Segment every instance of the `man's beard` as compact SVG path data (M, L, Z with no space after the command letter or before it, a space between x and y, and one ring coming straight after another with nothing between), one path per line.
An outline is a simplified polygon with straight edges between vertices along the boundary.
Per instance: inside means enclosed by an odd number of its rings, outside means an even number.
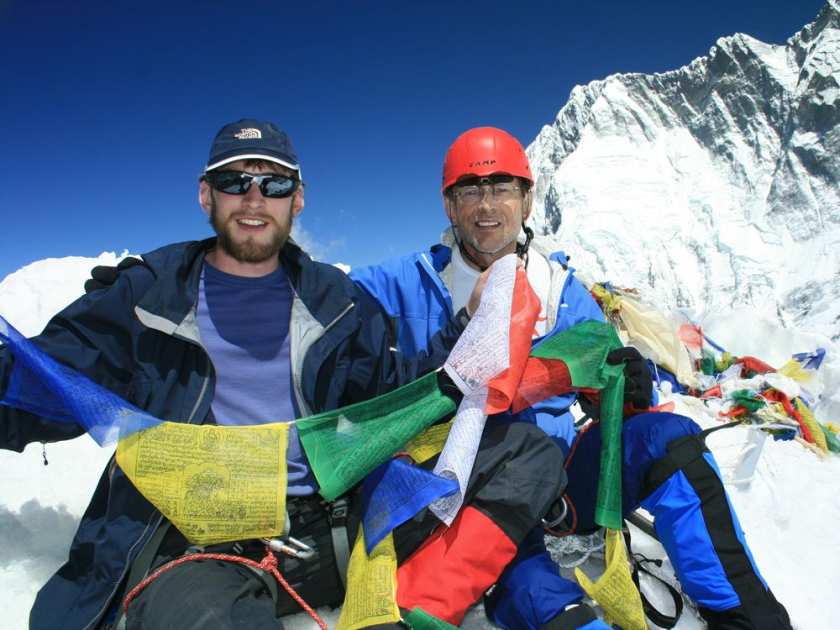
M211 198L211 210L209 221L217 236L217 246L238 262L247 263L261 263L277 256L291 233L292 223L291 212L285 225L278 225L269 219L263 217L267 222L267 229L272 229L272 238L267 242L261 243L252 237L248 237L243 241L234 240L230 226L230 222L236 220L230 217L226 223L219 221L215 200Z
M471 249L477 253L485 255L495 255L517 241L518 234L513 235L512 239L502 243L495 248L491 248L480 245L477 239L473 236L460 230L457 225L452 224L453 232L457 241L463 246L468 245Z

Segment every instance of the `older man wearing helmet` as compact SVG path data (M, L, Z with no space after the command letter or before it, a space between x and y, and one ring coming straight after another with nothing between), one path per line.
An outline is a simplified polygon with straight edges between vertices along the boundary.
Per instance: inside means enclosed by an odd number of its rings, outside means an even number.
M551 255L529 246L532 232L524 225L531 211L533 175L521 144L505 131L490 127L470 129L455 140L445 156L442 189L445 212L450 224L439 243L428 250L352 271L353 279L379 301L397 326L399 350L411 355L424 349L430 338L464 306L481 271L503 256L515 252L527 260L528 279L542 302L542 317L535 335L540 337L589 319L603 320L602 312L560 252ZM688 418L674 414L642 412L625 421L623 433L623 506L626 514L641 505L654 515L658 534L669 555L685 593L692 597L711 628L771 630L791 628L788 616L759 573L698 426ZM485 602L490 619L504 628L607 628L583 602L583 590L561 576L545 550L542 530L535 530L519 545L519 552ZM492 417L490 422L531 422L553 437L567 455L566 468L569 479L565 502L576 515L575 523L565 523L581 533L594 530L594 502L597 485L600 432L597 422L578 433L570 409L576 399L571 394L547 400L516 416ZM644 411L651 402L651 377L637 351L627 348L616 351L608 361L626 363L625 401L632 407Z

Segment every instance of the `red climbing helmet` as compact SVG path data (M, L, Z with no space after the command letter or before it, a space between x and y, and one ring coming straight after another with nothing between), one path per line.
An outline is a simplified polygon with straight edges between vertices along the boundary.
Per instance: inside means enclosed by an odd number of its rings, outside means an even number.
M465 176L472 175L482 177L497 173L505 173L524 179L533 185L533 178L527 157L521 144L512 136L503 130L492 127L477 127L469 130L460 135L449 148L444 159L442 189L445 190L459 179Z

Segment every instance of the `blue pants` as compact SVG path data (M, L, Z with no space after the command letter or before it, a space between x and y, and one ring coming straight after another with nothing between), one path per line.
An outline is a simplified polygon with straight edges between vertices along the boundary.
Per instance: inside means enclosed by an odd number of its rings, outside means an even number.
M690 418L670 413L645 413L627 420L622 429L622 496L624 513L628 514L641 505L654 515L657 534L668 554L685 593L695 601L712 628L790 628L786 613L769 591L755 564L734 511L726 496L714 458L703 447L699 428ZM562 577L544 547L542 532L535 530L520 547L517 557L506 570L486 604L488 615L497 625L515 630L545 627L565 606L581 600L584 594L578 585ZM577 514L577 533L595 530L594 509L598 482L601 439L600 425L596 424L579 435L566 461L568 480L566 496Z

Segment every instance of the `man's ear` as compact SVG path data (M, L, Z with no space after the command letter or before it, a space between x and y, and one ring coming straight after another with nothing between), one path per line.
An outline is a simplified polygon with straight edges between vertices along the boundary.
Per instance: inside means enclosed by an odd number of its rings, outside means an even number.
M523 223L526 222L530 215L532 210L533 198L533 190L531 187L525 194L523 198L522 219Z
M200 183L198 194L198 198L199 204L206 215L209 217L211 213L212 205L212 190L208 183L202 180Z
M295 192L292 198L291 212L291 216L294 218L298 216L302 211L304 207L304 186L301 184Z
M443 202L445 211L450 225L455 225L456 223L457 216L454 202L450 195L443 193Z

